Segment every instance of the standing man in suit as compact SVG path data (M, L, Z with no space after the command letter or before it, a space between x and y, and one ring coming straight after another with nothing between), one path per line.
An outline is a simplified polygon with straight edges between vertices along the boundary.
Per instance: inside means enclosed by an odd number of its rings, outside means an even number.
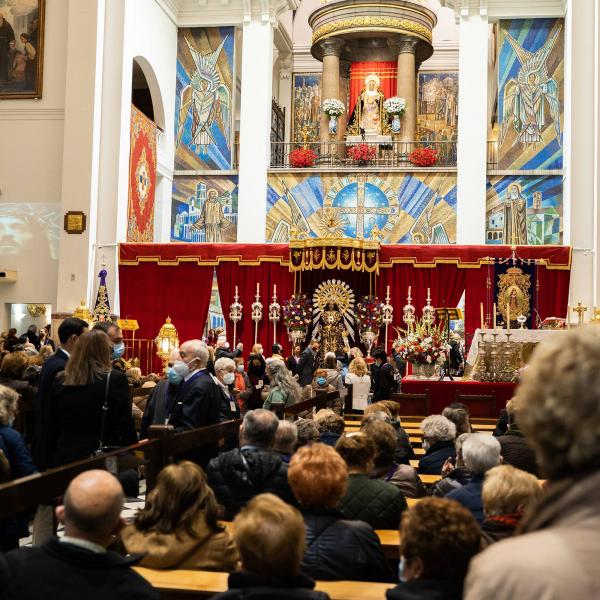
M180 348L180 359L173 364L173 370L183 379L177 390L174 408L169 418L169 424L173 426L177 432L189 430L219 423L220 419L221 398L220 393L213 379L206 369L209 357L209 353L206 344L199 340L190 340L183 343ZM204 468L210 459L217 455L219 446L215 445L200 448L177 458L192 460Z
M303 387L312 383L315 371L317 367L317 360L320 344L318 340L313 339L302 353L298 362L296 372L298 376L300 386Z

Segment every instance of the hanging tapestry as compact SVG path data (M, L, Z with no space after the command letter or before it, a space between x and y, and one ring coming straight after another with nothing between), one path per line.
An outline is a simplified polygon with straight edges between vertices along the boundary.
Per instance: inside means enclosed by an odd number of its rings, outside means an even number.
M152 242L154 231L154 213L157 163L156 148L157 126L132 104L131 121L131 130L129 176L127 242Z

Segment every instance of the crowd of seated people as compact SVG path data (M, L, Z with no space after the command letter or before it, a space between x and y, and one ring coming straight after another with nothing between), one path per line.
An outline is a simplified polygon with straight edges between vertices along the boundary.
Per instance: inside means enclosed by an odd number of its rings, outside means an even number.
M421 422L423 453L417 470L410 465L412 445L400 421L398 404L386 398L367 406L359 428L348 431L335 406L292 422L272 406L288 403L286 387L294 385L294 401L300 398L300 388L280 357L264 360L259 348L253 349L254 385L262 401L240 406L234 388L241 372L224 344L217 359L199 339L185 342L171 360L167 382L150 405L180 432L242 416L237 443L203 447L162 470L144 505L127 525L120 517L127 482L103 471L88 471L74 478L55 512L65 535L15 550L25 525L18 515L1 521L0 590L1 598L58 597L158 598L156 591L130 568L133 564L158 569L188 569L231 572L225 598L327 598L314 588L318 581L358 581L388 584L387 595L391 599L594 598L600 591L600 577L595 558L600 547L600 367L600 331L582 328L544 342L534 355L512 401L506 406L507 426L498 437L475 431L466 407L455 404ZM100 440L123 447L136 438L130 404L121 400L126 386L110 366L116 343L103 329L83 330L71 334L75 339L45 398L50 399L50 426L42 439L53 448L46 465L61 464L91 454ZM3 482L37 470L24 438L12 428L18 394L12 388L0 387L0 477ZM376 529L399 530L399 560L388 558ZM93 408L108 403L105 425ZM77 429L75 417L87 409L86 425ZM263 387L274 392L266 410ZM441 477L434 484L424 475Z

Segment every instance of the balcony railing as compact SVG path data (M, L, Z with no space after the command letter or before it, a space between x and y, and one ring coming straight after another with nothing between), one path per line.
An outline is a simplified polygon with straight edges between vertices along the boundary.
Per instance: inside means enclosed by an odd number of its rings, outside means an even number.
M400 168L412 169L456 167L456 142L400 142L394 141L390 143L367 143L374 151L374 157L368 161L360 162L351 158L348 150L352 144L337 142L330 142L289 143L277 142L271 142L271 168L278 169L300 168L310 166L317 168L347 167ZM426 166L419 165L415 161L416 157L412 155L415 150L429 148L436 151L436 159L434 164ZM305 148L314 152L315 158L313 164L298 164L292 151Z

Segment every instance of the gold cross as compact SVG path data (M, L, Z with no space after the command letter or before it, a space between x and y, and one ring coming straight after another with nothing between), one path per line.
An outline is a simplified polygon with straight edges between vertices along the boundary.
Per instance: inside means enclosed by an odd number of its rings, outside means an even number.
M580 325L584 324L584 314L587 310L587 307L583 306L582 302L580 301L579 301L576 307L572 308L573 312L577 313L578 317L578 324Z

